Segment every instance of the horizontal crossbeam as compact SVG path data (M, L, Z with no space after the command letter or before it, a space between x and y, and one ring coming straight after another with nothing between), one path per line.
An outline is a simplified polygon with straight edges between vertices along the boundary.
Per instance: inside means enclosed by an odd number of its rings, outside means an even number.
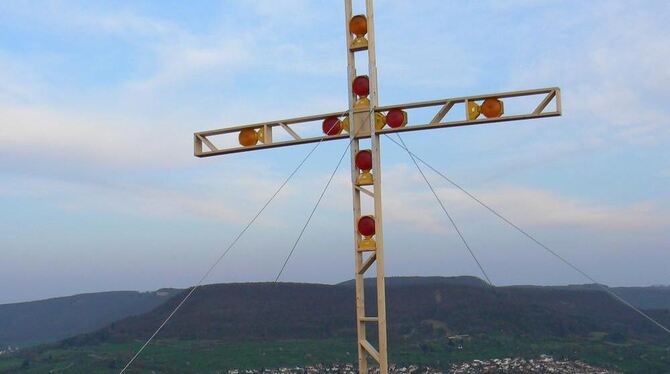
M406 111L414 109L435 107L436 110L429 123L412 123L412 115L408 115L410 121L405 126L395 128L385 127L377 133L387 133L422 130L510 121L524 120L557 116L561 116L561 100L559 88L544 88L531 90L506 92L393 105L378 107L374 110L382 114L392 109L399 109ZM349 112L328 113L245 125L194 133L194 154L198 157L204 157L249 151L350 138L349 134L345 132L334 135L300 135L301 130L321 133L321 122L328 117L336 117L343 120ZM499 116L487 118L483 116L472 119L468 113L468 103L478 104L491 97L506 102L506 99L529 97L537 100L528 110L513 114L503 114ZM255 130L259 135L260 140L257 145L239 146L237 136L245 129ZM456 118L445 119L457 104L464 108ZM354 118L358 115L369 115L368 108L354 111ZM356 137L361 138L370 137L369 133L360 132ZM554 105L551 110L546 110L553 101Z

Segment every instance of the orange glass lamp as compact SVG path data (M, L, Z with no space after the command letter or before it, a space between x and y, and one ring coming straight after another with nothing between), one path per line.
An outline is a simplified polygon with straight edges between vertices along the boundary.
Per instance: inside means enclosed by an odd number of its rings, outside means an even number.
M363 238L359 241L358 246L358 251L368 251L376 249L376 241L372 238L375 234L375 221L373 216L368 215L360 217L357 224L357 228L358 232Z
M355 165L361 172L358 176L356 180L357 185L373 185L373 175L369 172L372 168L372 154L370 150L361 150L356 154L355 159Z
M256 145L258 143L259 139L258 133L252 128L245 128L240 131L238 138L239 144L245 147L248 147Z
M355 51L367 49L368 47L368 42L365 36L367 33L367 18L363 15L356 15L351 18L349 25L349 31L356 36L351 43L350 49Z
M352 89L355 94L359 97L354 106L355 109L369 108L370 102L367 96L369 95L369 80L368 76L358 76L353 80L352 85Z
M496 118L501 117L504 112L504 106L502 101L496 98L486 98L480 107L481 109L481 113L487 118Z

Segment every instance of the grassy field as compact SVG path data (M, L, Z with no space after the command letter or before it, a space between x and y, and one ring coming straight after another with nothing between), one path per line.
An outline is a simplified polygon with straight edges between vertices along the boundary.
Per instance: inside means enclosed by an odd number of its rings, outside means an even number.
M403 364L411 363L447 367L452 363L470 360L500 357L537 357L541 354L550 354L557 358L577 359L600 366L615 368L627 373L670 373L670 353L668 344L656 345L633 341L615 344L596 337L589 339L551 340L534 341L501 337L477 337L460 343L450 344L446 341L434 341L417 344L394 344L390 353L392 362ZM257 368L304 365L313 363L356 362L355 346L352 341L336 340L303 340L271 342L166 341L159 340L148 347L129 373L219 373L230 368ZM106 344L78 347L54 347L22 352L20 356L11 356L0 358L0 372L17 373L117 373L140 345L139 341L132 344Z

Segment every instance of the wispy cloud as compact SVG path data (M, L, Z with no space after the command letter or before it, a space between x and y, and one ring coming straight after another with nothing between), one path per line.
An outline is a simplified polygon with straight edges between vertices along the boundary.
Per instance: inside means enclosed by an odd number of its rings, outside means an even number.
M477 188L470 191L476 196L498 211L526 227L543 228L577 228L597 230L628 230L655 230L667 227L667 214L659 210L653 201L642 201L631 204L616 206L594 202L581 198L524 186L496 185L488 188ZM440 207L425 183L413 167L401 164L385 172L385 184L389 186L385 193L385 212L391 220L410 226L416 230L424 230L435 233L444 233L449 224ZM483 214L489 214L458 189L442 186L446 183L431 176L437 192L447 208L462 219L466 225L475 223Z
M69 113L32 105L0 105L0 117L5 123L0 129L0 147L4 153L11 153L18 159L25 158L36 162L55 163L68 163L74 166L95 167L99 169L125 167L134 169L141 168L161 168L185 158L176 156L181 153L188 155L191 151L187 142L178 143L174 137L166 137L136 123L132 126L118 117L109 117L105 114L93 115L82 113ZM178 148L183 152L174 152Z
M539 48L527 56L528 62L519 65L511 77L511 82L526 84L534 82L559 82L564 88L564 107L566 120L581 125L583 135L599 139L604 144L654 143L668 140L670 133L669 111L667 105L663 105L661 97L667 96L670 79L670 69L665 62L670 58L670 29L661 14L670 14L670 5L658 1L655 6L641 7L630 7L620 3L612 3L605 7L598 3L584 4L584 12L574 17L570 24L573 30L557 27L576 38L569 43L561 43L567 36L560 34L550 34L545 42L553 48ZM564 22L549 13L542 20L553 26ZM591 16L598 12L598 17Z

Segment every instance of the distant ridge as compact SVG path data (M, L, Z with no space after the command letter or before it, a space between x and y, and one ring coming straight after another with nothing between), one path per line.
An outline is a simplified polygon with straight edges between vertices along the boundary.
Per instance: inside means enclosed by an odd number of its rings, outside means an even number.
M582 285L552 286L540 286L526 285L510 286L508 287L527 288L558 289L583 290L602 290L602 287L605 287L632 304L639 308L646 309L670 309L670 287L666 286L630 287L610 287L594 284L584 284Z
M529 336L549 338L573 336L587 337L593 333L616 334L626 336L660 336L660 330L603 291L586 288L544 287L481 287L482 282L457 284L469 278L431 278L427 280L411 277L392 280L387 286L387 309L389 339L409 342L461 334L502 334L512 336ZM251 283L217 284L202 286L179 311L160 333L162 339L245 341L254 340L267 341L293 339L349 338L355 336L354 293L349 282L335 285L288 283ZM88 345L107 341L116 342L132 341L150 336L182 298L179 296L147 313L118 321L95 333L82 335L65 341L64 345ZM649 312L663 323L670 324L670 310L658 310ZM376 316L374 300L368 299L367 310L369 315Z
M153 292L118 291L82 294L36 301L0 305L0 349L9 346L25 346L58 340L79 334L94 331L103 327L116 320L147 312L162 304L181 290L163 289Z
M555 325L543 328L546 334L588 330L597 327L624 330L623 315L635 324L634 332L639 327L646 329L646 324L604 293L595 285L539 286L526 285L491 288L481 279L471 276L442 277L438 276L422 277L408 276L386 278L390 321L401 319L395 326L411 330L432 320L443 320L448 331L458 331L465 326L482 329L495 324L495 328L508 328L517 332L530 331L523 318L535 319L542 314ZM166 332L172 337L184 337L179 328L185 328L197 318L199 327L211 323L213 327L206 331L194 332L191 336L237 336L238 332L264 328L264 332L252 331L255 336L292 336L286 332L296 328L313 337L353 334L353 279L332 285L295 283L238 283L206 285L186 304L173 323L184 324ZM137 328L138 335L147 334L180 299L174 297L184 290L167 289L145 293L129 291L94 293L30 302L0 305L0 349L6 346L26 346L55 341L87 333L107 334L114 339L132 336L131 330ZM663 318L670 314L670 287L616 287L611 290L637 306ZM596 305L607 305L607 312L617 310L624 314L602 324ZM366 279L366 288L374 285L374 279ZM262 326L276 320L278 327ZM498 321L488 321L490 312ZM506 310L516 312L502 316ZM444 300L436 304L435 297ZM563 309L567 305L574 309Z
M478 287L488 287L488 284L478 277L470 276L455 276L451 277L435 276L428 276L424 277L418 276L395 276L393 277L386 277L385 282L386 286L424 285L429 284L436 285L440 284L447 285L456 285ZM336 285L354 287L355 285L355 280L351 279L337 284ZM365 278L365 286L371 286L375 284L376 280L375 278Z

